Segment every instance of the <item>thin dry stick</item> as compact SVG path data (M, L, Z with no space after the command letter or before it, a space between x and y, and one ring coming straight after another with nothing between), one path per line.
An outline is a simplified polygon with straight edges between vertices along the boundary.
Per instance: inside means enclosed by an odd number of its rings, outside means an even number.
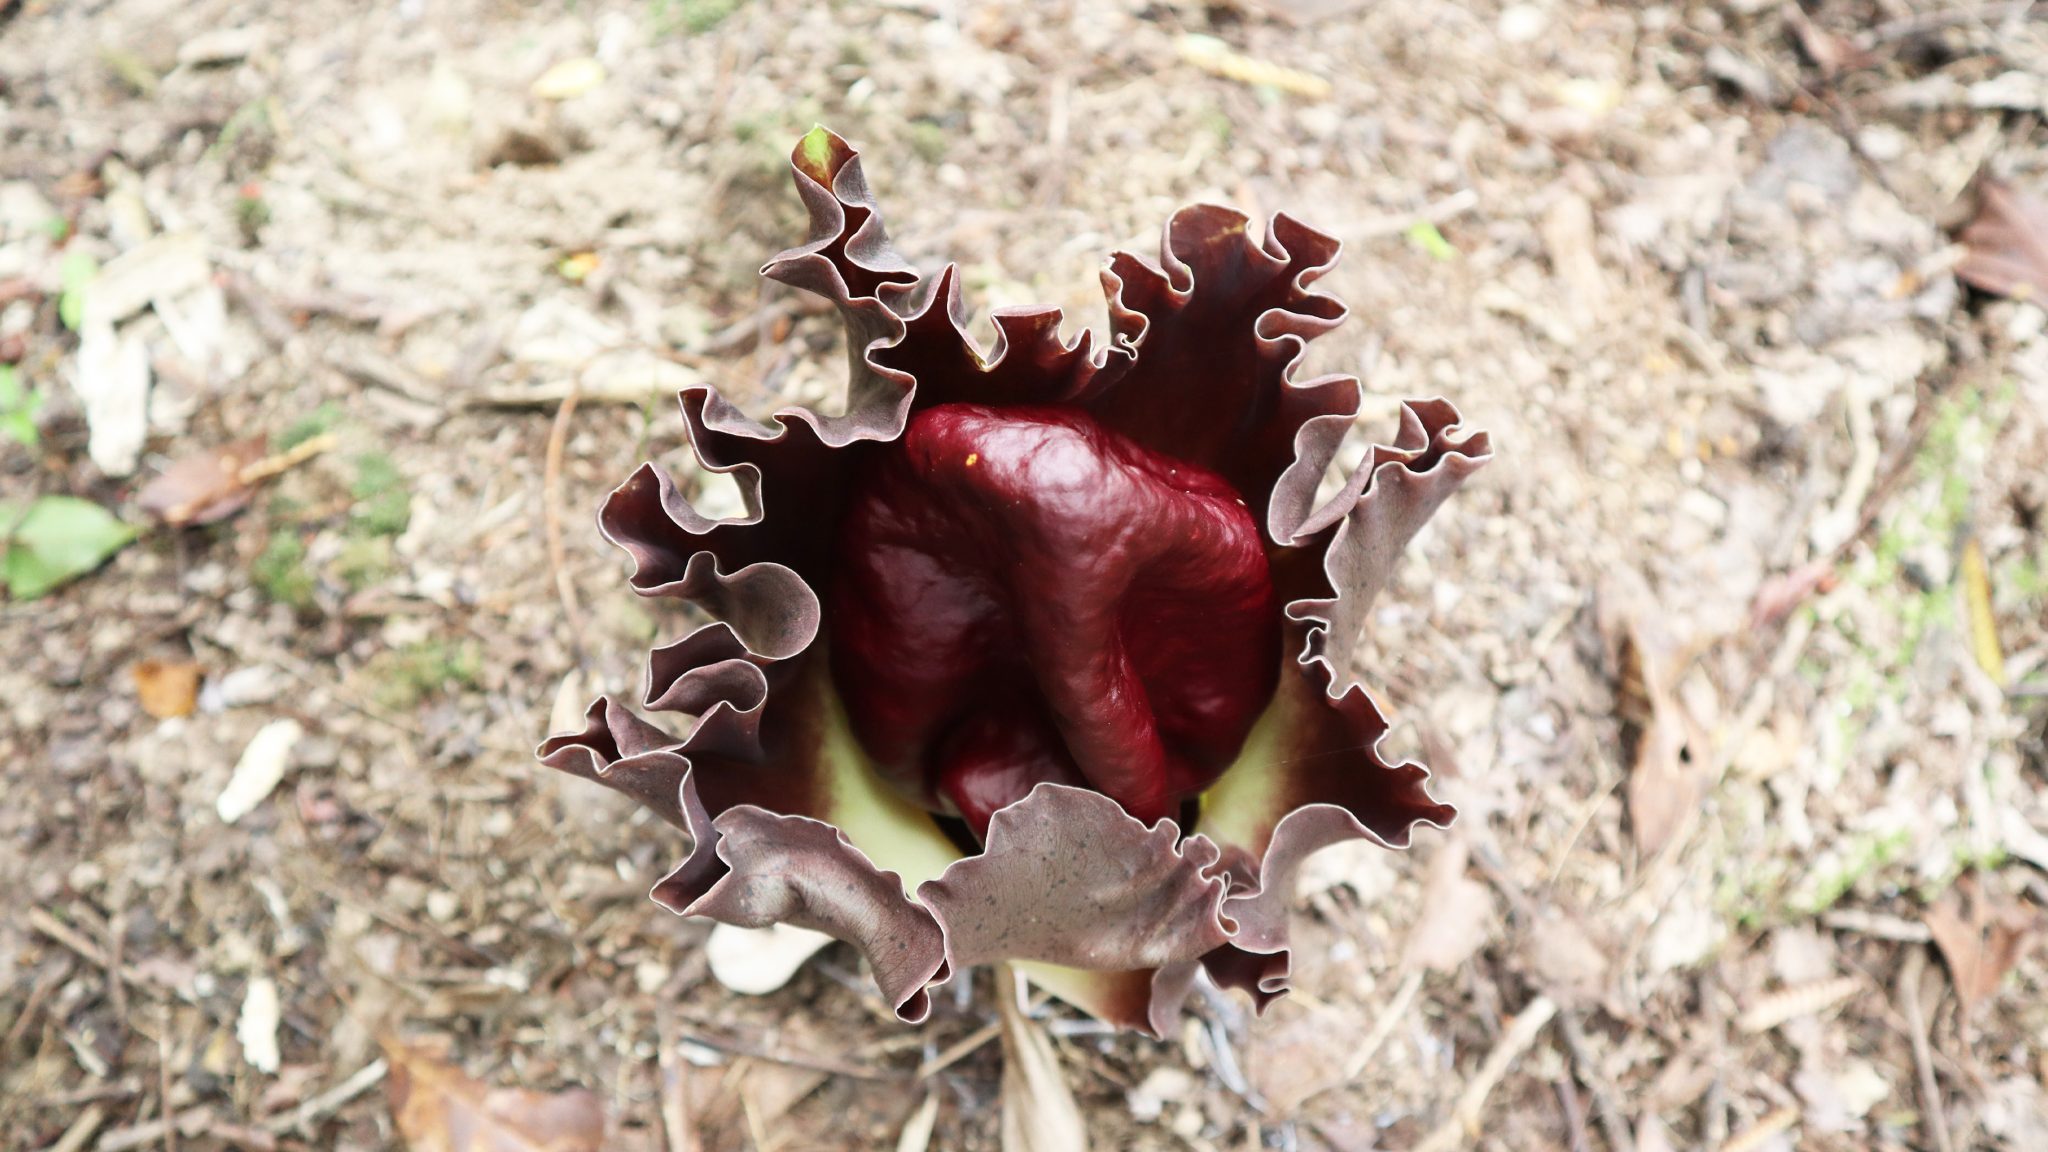
M1947 1124L1938 1082L1935 1076L1927 1026L1920 999L1920 983L1926 967L1926 947L1909 948L1899 979L1900 1003L1905 1015L1918 1076L1923 1116L1930 1141L1939 1152L1953 1152L1953 1144Z
M697 1152L698 1144L691 1116L692 1108L687 1071L678 1062L679 1037L672 1006L664 1001L657 1008L658 1066L660 1089L660 1111L667 1152Z
M1575 1012L1566 1009L1559 1017L1560 1029L1579 1076L1593 1098L1597 1117L1611 1152L1634 1152L1635 1146L1633 1136L1605 1076L1601 1074L1591 1054L1583 1029Z
M56 1142L46 1147L45 1152L82 1152L88 1142L104 1122L106 1113L103 1105L93 1104L86 1108Z
M56 941L86 960L108 972L110 978L124 982L139 989L144 988L144 982L130 968L112 962L84 935L41 907L31 907L28 914L29 927Z
M1344 1082L1353 1081L1365 1070L1390 1037L1393 1031L1406 1016L1423 982L1424 974L1418 969L1409 973L1379 1016L1372 1030L1344 1067Z
M164 1108L168 1113L171 1103L171 1066L172 1058L170 1033L171 1015L167 1008L162 1013L157 1037L158 1053L159 1089ZM165 1127L163 1134L163 1144L166 1152L177 1152L177 1126L173 1124Z
M582 639L584 632L581 612L575 588L567 567L562 525L560 477L568 430L580 397L581 380L579 376L571 379L570 388L557 409L547 441L544 465L544 526L546 549L553 577L579 665L583 663Z
M1003 1023L999 1019L982 1027L921 1064L914 1074L914 1078L920 1081L927 1079L969 1055L1000 1035Z
M287 1113L265 1119L260 1127L278 1136L294 1131L311 1131L308 1127L313 1121L324 1118L383 1080L388 1071L388 1063L379 1057L333 1089L305 1101Z
M1467 1146L1480 1130L1479 1121L1487 1098L1512 1066L1533 1044L1542 1030L1558 1012L1557 1002L1547 995L1538 995L1516 1017L1460 1097L1451 1118L1434 1130L1415 1148L1415 1152L1449 1152Z

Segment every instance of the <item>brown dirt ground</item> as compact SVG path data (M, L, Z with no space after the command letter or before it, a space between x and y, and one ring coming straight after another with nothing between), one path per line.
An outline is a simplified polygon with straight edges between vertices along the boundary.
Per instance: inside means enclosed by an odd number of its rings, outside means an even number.
M1463 821L1404 856L1372 850L1323 858L1299 901L1299 990L1262 1020L1224 997L1199 998L1178 1043L1111 1037L1045 1009L1098 1148L1411 1148L1448 1122L1451 1148L2048 1149L2048 967L2027 956L1981 1004L1961 1005L1921 917L1965 888L2020 923L2045 902L2048 340L2040 308L1960 293L1943 227L1980 165L2038 188L2048 25L2007 4L1834 0L1809 5L1817 48L1867 47L1828 76L1775 3L1104 3L393 0L0 2L0 273L49 287L59 255L37 212L71 220L71 248L107 260L152 230L201 234L226 317L187 341L154 314L127 322L151 347L158 389L147 456L126 481L93 467L53 294L0 311L45 402L40 449L0 444L4 492L76 492L120 508L169 458L246 436L337 438L220 525L147 534L101 571L46 599L0 607L0 885L0 1128L9 1147L390 1147L397 1139L375 1070L379 1028L443 1037L454 1061L491 1083L598 1090L618 1149L658 1148L678 1078L706 1148L886 1148L930 1092L937 1095L936 1148L993 1148L1000 1058L989 1044L919 1083L914 1069L993 1018L987 977L918 1031L893 1022L848 951L830 949L778 994L740 998L706 977L702 926L662 914L641 895L679 848L667 830L530 761L558 698L634 689L643 646L684 623L632 598L585 512L648 451L675 457L681 421L659 393L708 377L752 407L829 397L838 363L830 324L752 274L802 228L782 157L815 119L860 145L900 246L925 268L956 259L979 307L1049 300L1099 326L1098 261L1119 245L1150 254L1172 207L1199 198L1300 215L1350 244L1328 285L1355 313L1311 361L1367 375L1370 430L1389 431L1397 397L1443 393L1494 434L1500 457L1419 539L1368 643L1400 749L1428 758ZM223 825L214 802L251 735L280 716L305 727L284 783L246 819ZM140 658L198 662L210 684L197 715L159 722L141 711L129 667ZM1666 688L1652 716L1685 750L1637 765L1641 695L1614 685L1624 632ZM280 1068L257 1071L236 1036L248 985L263 978L281 989ZM1974 658L1961 555L1984 554L2006 683ZM1191 61L1189 34L1328 83L1247 83ZM567 594L548 561L549 437L569 378L582 380L553 481ZM588 55L607 73L588 93L547 102L529 88L551 64ZM1758 619L1759 591L1818 560L1831 581ZM1526 1049L1502 1044L1518 1014L1559 1006Z

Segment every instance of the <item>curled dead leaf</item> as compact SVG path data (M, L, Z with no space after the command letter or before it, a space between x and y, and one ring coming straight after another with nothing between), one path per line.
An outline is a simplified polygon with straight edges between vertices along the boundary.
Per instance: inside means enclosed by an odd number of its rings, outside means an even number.
M1469 851L1463 838L1453 837L1437 851L1430 864L1423 902L1424 913L1407 940L1404 957L1408 966L1446 972L1456 970L1488 940L1494 916L1493 896L1487 886L1466 875Z
M1982 176L1975 182L1976 212L1956 237L1967 251L1953 271L1962 282L1983 292L2018 299L2033 299L2048 293L2048 204L1997 179Z
M390 1065L388 1087L394 1122L412 1152L597 1152L603 1145L605 1119L602 1101L583 1088L554 1093L491 1087L463 1073L424 1048L388 1038L381 1042Z
M247 506L253 488L241 478L245 468L264 457L265 443L260 437L184 455L170 464L162 473L146 484L137 496L138 506L160 521L173 527L217 522Z
M1973 877L1965 877L1922 916L1947 967L1966 1014L1994 994L2005 975L2018 963L2038 927L2037 917L2017 903L2001 900L1982 890Z
M1702 766L1694 751L1694 724L1674 691L1682 659L1676 644L1657 627L1658 608L1641 578L1630 571L1611 578L1600 588L1596 604L1596 618L1616 696L1616 713L1621 725L1623 759L1630 766L1625 798L1636 847L1645 856L1654 856L1671 843L1698 806L1703 792Z
M199 665L193 662L145 660L132 665L131 672L141 707L152 717L166 719L191 715L196 709L203 674Z

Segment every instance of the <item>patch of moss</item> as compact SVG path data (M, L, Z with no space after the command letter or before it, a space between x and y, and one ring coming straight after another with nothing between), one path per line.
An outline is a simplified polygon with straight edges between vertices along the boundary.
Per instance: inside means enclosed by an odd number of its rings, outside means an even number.
M739 8L741 0L649 0L649 19L655 34L661 36L682 32L695 35L710 31Z
M346 539L333 564L332 572L351 592L360 590L388 577L397 570L389 536L368 536L352 536Z
M251 564L251 575L257 586L274 602L286 605L298 611L308 611L314 606L315 578L306 565L306 547L295 531L280 529L272 534L264 549Z
M412 709L425 700L448 690L476 685L481 669L480 652L473 643L434 639L379 653L364 666L363 675L371 684L371 695L374 702L387 709L401 711Z
M948 136L946 130L934 121L921 119L910 123L910 141L913 151L928 164L938 164L944 160L948 147Z
M343 412L338 404L328 401L295 421L276 437L275 451L285 452L317 436L332 430L342 420Z
M388 455L373 452L360 455L355 459L356 473L350 491L356 502L354 513L360 529L372 535L395 536L402 534L408 525L410 516L410 494L396 465Z

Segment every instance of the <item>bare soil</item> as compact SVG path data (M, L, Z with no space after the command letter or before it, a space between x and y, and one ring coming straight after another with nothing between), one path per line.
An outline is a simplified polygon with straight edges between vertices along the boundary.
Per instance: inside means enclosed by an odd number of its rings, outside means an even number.
M708 1148L889 1148L929 1093L939 1101L931 1148L995 1148L1000 1055L991 1042L921 1079L917 1068L995 1018L986 974L918 1030L895 1023L849 951L830 949L769 997L738 997L707 976L700 926L643 898L680 846L664 826L530 759L564 705L635 688L644 647L688 622L631 596L588 511L644 456L683 462L675 385L707 378L750 409L830 399L842 369L832 323L753 272L803 231L784 158L815 120L859 145L900 247L923 268L957 260L975 307L1049 301L1100 327L1099 262L1117 246L1150 255L1172 208L1198 199L1299 216L1348 242L1327 286L1354 310L1310 364L1366 377L1366 432L1390 436L1398 398L1444 394L1493 435L1499 456L1418 541L1367 642L1398 750L1428 760L1462 821L1406 854L1343 850L1318 860L1298 902L1297 992L1261 1019L1225 996L1200 997L1174 1043L1104 1035L1055 1004L1042 1008L1099 1149L1250 1149L1538 1149L2048 1149L2048 971L2036 951L1995 947L2048 904L2048 313L1968 292L1950 274L1979 169L2040 189L2048 6L1920 0L1602 4L1584 0L1069 4L751 0L16 1L0 4L0 276L30 285L0 316L42 405L38 447L0 441L0 492L82 494L142 522L134 492L173 459L249 437L334 440L216 525L148 531L103 569L46 598L0 606L0 1143L23 1148L384 1148L398 1143L378 1072L380 1030L441 1038L452 1061L489 1083L600 1092L615 1149L666 1148L687 1128ZM133 317L154 369L148 450L130 478L94 466L54 278L67 250L108 261L156 234L200 235L219 322ZM232 825L215 803L254 733L283 717L304 728L281 786ZM160 721L142 710L133 665L197 663L207 680L195 715ZM237 1031L253 980L280 989L279 1067L260 1071ZM536 96L550 67L589 56L604 72L586 91Z

